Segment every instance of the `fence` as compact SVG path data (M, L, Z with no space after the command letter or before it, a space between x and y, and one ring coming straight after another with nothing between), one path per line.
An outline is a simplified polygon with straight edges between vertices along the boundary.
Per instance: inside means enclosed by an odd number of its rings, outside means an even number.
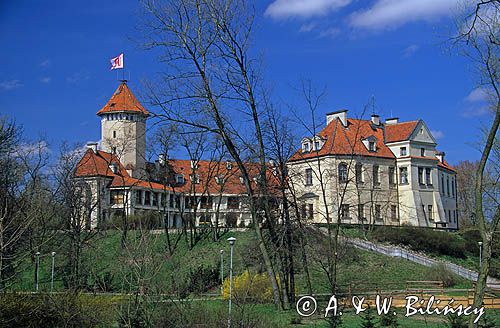
M346 238L347 242L358 248L372 251L389 256L402 258L425 266L430 267L440 263L444 264L452 272L466 279L473 281L477 281L478 273L476 272L450 262L437 260L412 252L396 246L388 246L376 244L375 243L355 238ZM487 282L488 287L495 289L500 286L500 280L488 277Z

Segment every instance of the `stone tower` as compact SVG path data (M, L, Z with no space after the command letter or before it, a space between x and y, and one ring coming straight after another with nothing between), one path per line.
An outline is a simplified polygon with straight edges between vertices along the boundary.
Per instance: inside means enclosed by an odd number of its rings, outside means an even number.
M101 150L115 154L131 175L137 178L141 178L144 173L145 166L146 144L146 121L149 115L148 111L140 104L127 85L127 81L123 80L108 102L96 113L101 119Z

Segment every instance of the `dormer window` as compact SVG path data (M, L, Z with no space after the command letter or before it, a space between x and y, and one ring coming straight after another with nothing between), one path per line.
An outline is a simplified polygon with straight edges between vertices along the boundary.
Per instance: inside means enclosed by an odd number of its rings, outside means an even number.
M226 168L227 170L231 170L232 168L232 163L230 162L226 162Z
M176 180L177 184L184 184L185 180L184 182L184 176L180 174L179 174L176 176Z
M315 150L319 150L321 148L320 143L319 141L315 141L314 144L314 148Z
M308 142L304 142L302 145L302 151L305 152L310 152L310 143Z
M200 178L198 174L192 174L190 177L192 183L197 184L201 183L200 182Z
M224 179L222 175L218 175L215 177L216 183L220 185L224 183Z
M369 136L368 138L362 139L362 141L368 151L372 152L376 152L376 143L377 139L373 136Z

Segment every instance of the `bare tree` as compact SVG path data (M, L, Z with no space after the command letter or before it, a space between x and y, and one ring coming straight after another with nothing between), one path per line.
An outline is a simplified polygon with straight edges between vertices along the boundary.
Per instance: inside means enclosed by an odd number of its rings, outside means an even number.
M151 1L144 1L146 12L146 24L147 47L162 49L162 61L168 65L163 80L164 90L150 83L149 88L152 103L160 108L161 112L157 117L161 119L172 121L215 134L222 140L228 152L235 162L241 174L247 191L254 228L259 243L259 247L272 285L275 304L282 307L279 287L267 244L262 232L261 219L255 196L262 199L264 218L270 218L270 209L266 194L267 186L266 175L267 163L261 126L259 104L257 99L258 77L254 61L249 54L250 44L253 27L253 10L246 5L245 1L188 0L172 0L159 3ZM255 154L260 166L259 183L255 186L244 161L245 152ZM263 190L259 195L255 189Z
M491 263L492 243L500 221L500 205L497 203L489 217L486 216L484 204L485 200L484 176L490 157L498 142L497 134L500 123L500 117L499 54L499 44L500 26L499 21L500 1L496 0L475 0L474 10L458 23L458 35L454 40L461 48L465 56L469 58L476 67L479 85L488 96L491 110L493 117L490 128L487 133L476 173L474 193L475 197L475 217L481 236L483 244L483 260L476 286L474 301L474 306L478 308L482 305L487 278ZM474 317L470 317L469 327L474 327Z

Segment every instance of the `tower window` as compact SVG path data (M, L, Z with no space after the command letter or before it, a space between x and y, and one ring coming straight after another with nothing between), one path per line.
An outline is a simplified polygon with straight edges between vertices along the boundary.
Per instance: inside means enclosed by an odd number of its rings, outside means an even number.
M113 138L116 138L116 131L113 131Z

